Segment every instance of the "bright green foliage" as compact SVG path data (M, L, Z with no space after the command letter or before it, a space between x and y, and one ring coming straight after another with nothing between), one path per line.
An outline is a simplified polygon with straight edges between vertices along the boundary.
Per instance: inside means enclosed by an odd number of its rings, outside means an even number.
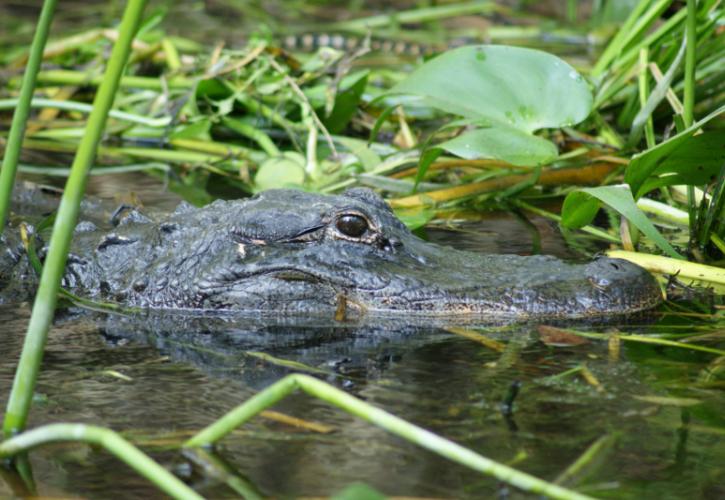
M464 159L497 159L521 166L533 166L548 163L557 156L556 146L546 140L532 135L535 130L573 125L585 119L590 114L592 97L587 84L576 70L558 57L540 51L514 47L481 45L462 47L448 52L424 64L391 90L390 94L405 94L417 96L433 108L469 119L482 128L467 132L437 146ZM421 173L426 170L422 164Z
M575 69L556 56L540 51L515 47L479 45L462 47L445 53L424 64L412 73L402 82L392 88L390 93L415 95L424 99L427 104L447 113L490 122L491 126L505 125L530 133L540 129L566 126L575 124L587 117L591 109L592 98L587 84Z
M725 112L725 106L723 106L682 132L650 149L633 157L625 174L625 180L638 198L658 185L670 185L667 179L656 179L652 180L652 176L669 173L680 174L684 184L704 184L722 164L723 158L723 150L722 146L725 142L725 135L719 130L698 138L692 136L710 121ZM649 184L644 186L647 180L651 180Z
M304 157L298 153L292 152L285 152L282 156L270 158L260 165L259 169L255 177L255 188L259 191L278 188L298 187L303 185L305 180Z
M725 133L716 130L689 137L679 142L677 147L668 155L660 156L648 179L643 183L638 192L640 196L662 186L681 185L689 185L700 186L705 185L713 181L722 167L725 163ZM631 163L637 168L644 165L643 155ZM645 155L652 152L648 151Z
M387 497L371 487L363 483L353 483L331 497L334 500L385 500Z
M437 145L441 148L456 156L466 159L477 159L481 158L502 160L517 166L534 166L548 163L557 157L557 147L549 141L526 133L511 127L491 127L471 131Z
M562 223L566 226L572 228L580 227L589 223L596 214L595 203L590 199L586 199L592 197L605 203L625 217L636 227L656 244L659 248L672 257L682 258L652 224L643 212L637 207L627 186L619 185L590 188L584 188L567 196L562 209Z

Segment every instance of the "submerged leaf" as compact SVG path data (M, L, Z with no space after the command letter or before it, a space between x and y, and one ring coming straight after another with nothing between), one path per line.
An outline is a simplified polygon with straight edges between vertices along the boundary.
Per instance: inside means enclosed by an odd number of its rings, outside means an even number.
M590 343L587 339L561 328L547 325L538 325L537 328L541 342L548 346L575 346Z
M652 395L646 395L642 396L634 395L633 398L649 403L666 406L687 407L702 404L701 400L693 398L679 397L671 397Z

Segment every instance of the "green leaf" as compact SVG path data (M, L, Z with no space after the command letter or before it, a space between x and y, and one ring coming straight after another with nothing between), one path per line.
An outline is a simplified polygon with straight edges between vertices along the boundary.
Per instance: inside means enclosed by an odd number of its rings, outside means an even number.
M386 500L385 496L371 487L363 483L353 483L346 487L341 491L335 494L331 498L331 500Z
M424 226L435 217L435 210L425 207L419 207L412 209L396 209L395 214L410 230L414 230Z
M214 78L201 80L199 81L196 87L196 99L203 100L205 99L213 101L218 101L232 96L233 92L221 80Z
M391 90L392 94L407 94L420 97L431 106L449 113L472 118L482 118L529 133L539 129L572 125L585 119L591 110L592 96L587 84L575 69L558 57L540 51L508 46L478 45L458 48L445 53L424 64Z
M567 195L562 206L561 214L562 218L561 222L563 226L572 229L580 228L591 223L599 210L601 205L599 201L594 197L582 191L573 191Z
M415 180L414 189L415 191L422 180L423 180L427 171L432 163L442 154L443 151L444 150L438 147L427 149L421 154Z
M394 112L398 105L396 105L386 107L376 120L370 132L368 142L371 143L375 141L380 129L390 115Z
M691 136L683 141L679 145L670 155L663 157L660 162L640 188L638 194L641 196L658 187L683 184L699 186L711 183L716 177L720 169L725 162L725 133L718 130Z
M174 139L195 139L207 141L211 141L212 139L209 133L210 132L211 124L208 118L203 118L194 122L178 126L171 135L170 137Z
M357 158L365 171L370 171L379 165L382 161L379 155L371 148L367 142L359 139L343 136L335 136L334 139L335 143L343 146L348 151Z
M305 172L304 168L305 160L303 156L295 152L286 152L281 156L270 158L261 164L254 179L254 188L255 192L271 189L282 188L298 188L304 185L305 177Z
M631 188L632 192L636 194L637 199L647 192L642 189L644 184L652 175L656 175L657 170L665 163L668 158L676 154L680 158L685 158L694 151L689 142L693 135L697 131L711 120L725 111L724 105L682 132L659 144L633 157L625 173L625 180ZM674 161L669 163L674 165Z
M501 160L519 166L533 166L545 164L557 157L557 149L554 144L546 140L510 127L495 127L469 131L453 139L440 144L437 146L455 155L466 159L492 159Z
M671 257L682 259L683 258L656 229L646 216L636 205L631 192L626 185L615 185L592 188L583 188L574 193L584 193L593 197L608 205L623 216L651 240L663 251ZM566 227L579 227L591 221L596 212L590 202L583 197L573 193L566 197L562 211L562 219L569 221L573 224Z
M367 84L368 78L368 71L353 75L358 78L351 83L341 86L335 98L333 109L329 115L324 119L324 123L328 130L333 134L338 133L344 129L357 111L359 102Z

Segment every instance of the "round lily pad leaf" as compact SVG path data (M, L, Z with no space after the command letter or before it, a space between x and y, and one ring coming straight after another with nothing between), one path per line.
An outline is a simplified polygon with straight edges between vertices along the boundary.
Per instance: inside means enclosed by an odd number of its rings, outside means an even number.
M299 188L304 185L305 177L305 158L297 152L286 152L279 156L270 158L261 164L254 178L254 185L255 191L261 191L269 189L284 188Z
M546 164L557 157L557 147L549 141L509 127L496 127L494 128L485 128L469 131L453 139L437 145L437 147L444 149L450 153L465 159L492 159L501 160L517 166L534 166Z
M472 118L489 120L494 123L509 126L529 133L542 128L553 128L572 125L584 120L590 112L592 104L592 96L586 81L572 66L555 56L541 51L516 47L488 45L465 46L447 52L424 64L392 89L390 93L415 95L423 99L429 105L445 112Z

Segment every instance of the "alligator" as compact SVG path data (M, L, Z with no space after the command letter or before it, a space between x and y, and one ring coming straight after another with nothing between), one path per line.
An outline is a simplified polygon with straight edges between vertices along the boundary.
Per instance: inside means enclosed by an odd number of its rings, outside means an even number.
M183 202L172 213L152 215L130 207L115 213L106 229L86 219L76 226L62 287L82 297L151 310L184 311L200 315L266 313L276 316L322 316L341 320L359 317L480 320L542 318L591 318L632 313L653 308L663 300L658 282L647 271L627 261L602 257L583 263L567 262L551 256L485 255L432 244L415 236L397 217L381 197L367 188L352 188L339 195L323 195L294 190L269 190L244 200L216 201L200 209ZM0 265L0 302L16 299L33 288L37 279L29 264L17 231L5 230ZM42 242L37 253L42 257Z

